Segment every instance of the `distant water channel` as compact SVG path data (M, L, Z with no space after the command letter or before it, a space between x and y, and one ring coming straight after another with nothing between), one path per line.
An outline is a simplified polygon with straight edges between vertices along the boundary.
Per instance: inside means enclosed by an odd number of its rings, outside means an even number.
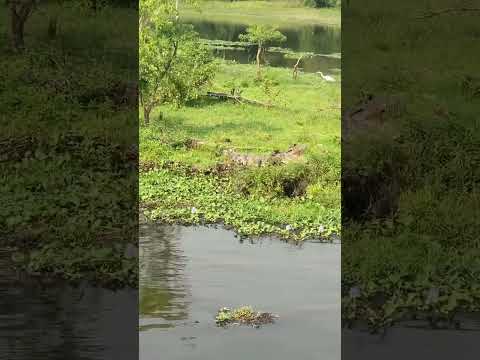
M302 26L282 28L278 29L287 37L287 41L277 46L299 52L309 52L317 54L329 55L341 53L341 31L339 27L334 27L315 25ZM242 24L188 20L194 27L201 37L208 40L239 41L238 36L246 30L247 26ZM322 71L326 73L332 73L337 72L341 67L340 62L340 58L333 56L316 56L314 57L302 60L301 66L305 72L311 72ZM229 60L234 60L243 64L255 62L255 49L227 49L215 49L216 56ZM292 68L298 59L285 57L283 53L274 51L267 52L267 60L271 66L278 67L287 67Z
M340 359L340 244L306 243L301 247L285 243L277 239L241 240L230 231L205 227L185 227L177 226L145 225L141 228L140 252L140 360L162 359L175 360L199 359L220 360L270 359L281 360L299 359L303 360ZM258 329L240 326L225 329L216 327L215 316L221 306L235 307L248 304L257 309L278 314L281 318L275 323Z

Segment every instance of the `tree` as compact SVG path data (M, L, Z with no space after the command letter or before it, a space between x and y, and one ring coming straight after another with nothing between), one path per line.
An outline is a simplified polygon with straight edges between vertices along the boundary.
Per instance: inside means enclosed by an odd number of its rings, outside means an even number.
M240 41L249 42L257 44L257 53L256 57L257 71L257 77L260 78L261 76L261 59L268 47L275 43L279 43L285 41L286 37L274 27L266 25L255 25L248 27L245 34L240 34L239 37Z
M12 46L14 50L19 51L23 50L24 46L24 32L25 24L27 20L33 11L35 6L35 0L7 0L10 12L10 20L11 34Z
M201 44L198 34L193 31L193 26L182 24L177 21L178 13L175 8L175 3L149 0L142 0L140 11L140 49L139 53L140 89L140 102L143 112L145 123L149 124L151 111L158 106L165 103L173 103L180 105L186 101L196 97L204 86L210 81L214 74L214 65L212 53Z

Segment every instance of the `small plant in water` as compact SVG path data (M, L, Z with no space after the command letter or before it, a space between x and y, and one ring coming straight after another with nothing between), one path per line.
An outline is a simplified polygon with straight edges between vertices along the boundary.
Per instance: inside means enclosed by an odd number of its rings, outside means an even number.
M216 323L219 325L225 325L232 321L232 313L230 309L226 308L221 308L223 309L220 309L216 317Z
M224 308L226 307L220 309L216 317L216 322L218 326L226 326L230 324L234 324L251 325L258 328L262 325L266 324L273 323L275 318L279 317L270 313L257 312L250 306L243 306L236 309Z

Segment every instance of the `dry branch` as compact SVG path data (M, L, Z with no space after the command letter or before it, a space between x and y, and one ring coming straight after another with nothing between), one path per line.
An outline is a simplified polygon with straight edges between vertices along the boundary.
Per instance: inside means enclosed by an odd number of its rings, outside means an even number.
M302 61L303 56L304 55L300 56L293 68L293 78L296 79L297 79L298 75L299 66L301 59Z

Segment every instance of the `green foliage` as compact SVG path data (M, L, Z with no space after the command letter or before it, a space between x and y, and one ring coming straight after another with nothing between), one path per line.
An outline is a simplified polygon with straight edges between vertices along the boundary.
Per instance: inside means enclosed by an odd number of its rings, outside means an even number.
M238 192L235 186L229 178L225 177L198 175L193 177L170 170L156 170L141 175L141 202L145 210L146 216L152 220L169 223L197 224L201 223L210 224L222 222L227 226L231 226L241 235L253 235L274 234L284 238L299 241L309 238L323 238L334 232L339 233L339 209L325 207L314 200L300 200L293 201L288 198L277 198L269 199L265 196L246 196ZM284 228L289 223L296 231L289 231ZM191 210L194 206L197 210L193 215Z
M318 80L313 74L306 74L294 82L288 69L270 68L265 78L277 83L284 97L284 106L271 109L263 107L205 100L194 101L179 109L168 106L160 107L164 118L148 127L140 128L140 164L143 171L140 176L141 203L150 218L169 223L224 223L244 235L276 234L287 239L300 240L311 237L322 238L340 231L340 153L338 137L340 129L339 112L331 106L339 102L340 86L330 86ZM304 161L287 165L217 171L217 164L224 162L223 150L232 148L239 152L260 155L270 154L275 150L284 151L295 143L308 145ZM242 96L267 101L260 82L249 80L255 71L255 66L223 63L213 85L213 91L228 91L244 82L248 83L249 87L242 87ZM188 146L193 138L202 143L195 147ZM296 230L290 232L285 229L287 223ZM198 210L195 214L190 213L193 206ZM295 191L297 181L299 191Z
M142 6L140 21L139 77L140 87L140 101L143 109L145 122L148 123L151 110L155 107L164 103L173 103L179 105L196 97L204 85L208 84L215 71L213 59L209 51L200 41L197 33L193 32L193 27L179 22L173 16L173 9L165 8L163 12L151 9L148 1ZM153 14L147 12L153 10Z
M264 58L264 53L268 47L273 44L286 41L286 37L281 33L273 26L269 25L253 25L248 27L245 34L239 34L239 40L243 42L253 43L257 44L258 49L257 50L256 62L257 64L257 79L261 79L260 64L262 60L262 55Z
M234 181L237 188L240 192L270 197L300 196L304 195L304 190L308 184L315 176L311 164L292 163L284 166L268 166L257 169L248 169L238 175Z
M250 306L243 306L236 309L223 308L219 310L215 319L218 326L226 326L233 323L238 324L242 324L259 326L265 324L273 322L276 316L268 313L263 313L257 312Z
M234 319L252 319L255 315L256 314L251 306L244 306L233 310L232 314Z
M304 0L283 0L267 1L244 0L235 2L225 1L204 1L198 2L200 7L187 6L183 7L181 12L184 19L188 20L192 19L218 22L241 23L249 25L258 24L273 24L284 27L295 27L315 24L320 25L328 25L339 26L341 21L340 7L330 8L314 8L305 5Z
M368 321L373 328L385 326L413 315L430 320L433 325L442 320L449 322L458 312L479 312L480 294L477 279L480 271L478 210L479 196L478 185L480 177L477 164L480 160L478 126L475 93L479 83L475 80L476 64L467 53L455 57L455 61L446 61L452 52L452 48L447 49L441 45L454 38L454 49L465 49L475 36L471 31L476 20L466 17L448 16L411 23L406 32L400 33L412 12L423 13L417 2L407 1L402 3L403 13L385 12L383 3L375 1L359 4L352 2L343 14L351 23L352 29L341 40L357 54L355 63L343 67L351 81L343 83L342 95L346 104L352 104L362 97L361 92L398 96L407 106L397 114L386 112L386 129L352 140L343 153L344 174L356 176L362 180L379 179L373 184L396 184L398 191L386 192L394 203L393 214L378 216L371 214L367 218L346 220L342 229L344 245L342 249L342 318L347 321L359 319ZM357 296L352 296L351 289L357 289ZM361 78L353 74L364 73ZM372 42L366 45L361 39ZM430 6L423 11L433 11ZM452 2L443 1L444 6Z
M279 99L281 95L281 89L282 88L278 87L279 83L277 80L266 77L260 79L260 84L263 91L267 99L269 104L272 104L278 101L276 100Z
M255 43L260 47L265 47L277 43L284 42L287 38L273 26L267 25L254 25L249 27L248 27L245 34L239 34L239 40L241 41Z
M106 286L137 286L138 272L136 259L124 257L124 250L136 240L136 198L131 188L136 185L135 158L131 156L131 144L135 142L134 126L137 113L136 96L133 91L130 105L124 95L130 79L136 79L136 57L132 48L138 29L126 29L114 39L110 36L122 20L131 21L137 16L133 10L103 11L92 17L79 19L76 8L65 6L60 9L59 16L66 25L55 39L47 42L45 16L51 14L52 8L40 6L29 21L26 49L22 54L3 53L0 63L3 70L0 75L0 106L9 116L0 117L1 138L0 189L3 205L0 210L0 247L10 246L15 252L14 259L19 267L31 273L47 273L70 280L88 279ZM116 48L111 52L104 49Z
M232 312L228 310L223 309L219 311L215 319L217 324L222 325L224 325L230 323L232 320Z
M305 5L307 6L319 8L326 8L340 6L340 0L305 0Z

